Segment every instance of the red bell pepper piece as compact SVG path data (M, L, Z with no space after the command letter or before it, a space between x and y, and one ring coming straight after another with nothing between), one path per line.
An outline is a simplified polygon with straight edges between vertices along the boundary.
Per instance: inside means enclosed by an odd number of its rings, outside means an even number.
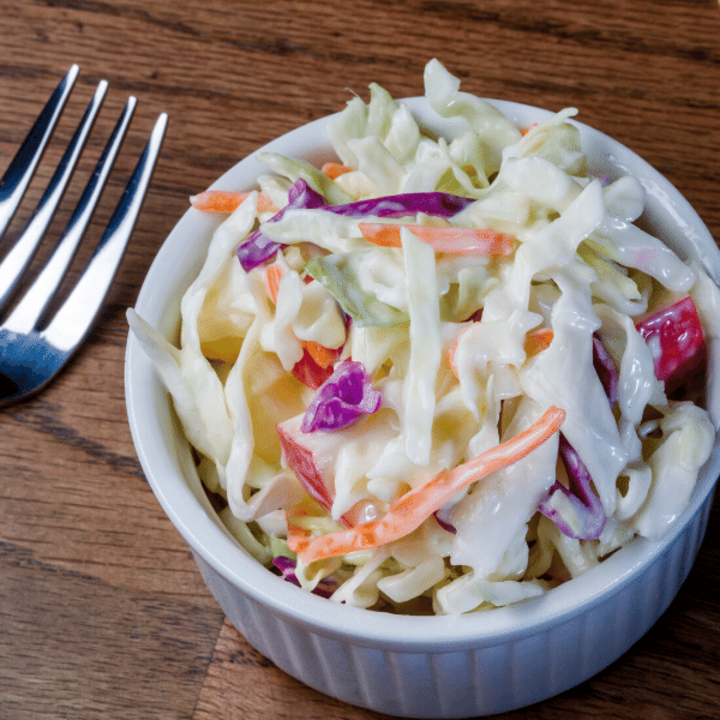
M325 467L322 461L322 455L318 453L320 442L312 436L302 436L299 428L300 423L292 420L277 424L277 431L285 462L293 471L308 494L326 510L330 513L333 503L333 496L330 489L331 483L328 477L329 469Z
M687 296L680 300L648 316L636 323L636 327L649 347L653 357L656 377L667 384L676 384L690 377L701 369L705 361L707 351L702 329L695 305L691 297Z
M303 348L303 357L293 366L292 371L293 376L302 383L314 390L319 389L328 378L332 375L334 368L332 364L324 367L317 362L307 348ZM336 350L338 359L342 349Z

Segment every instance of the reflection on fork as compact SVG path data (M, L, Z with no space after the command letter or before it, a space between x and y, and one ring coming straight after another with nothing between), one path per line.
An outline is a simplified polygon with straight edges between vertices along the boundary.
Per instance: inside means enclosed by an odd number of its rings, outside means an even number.
M43 325L52 301L74 255L102 191L129 124L136 102L134 96L130 98L66 227L47 262L27 290L8 313L16 289L40 243L74 169L107 89L107 82L101 80L74 135L26 228L0 262L0 313L5 313L0 324L0 406L19 401L39 391L59 372L78 348L93 324L117 271L142 204L159 151L167 122L167 114L161 114L113 215L89 262L65 301ZM13 217L65 104L79 71L75 64L55 90L0 182L0 239Z

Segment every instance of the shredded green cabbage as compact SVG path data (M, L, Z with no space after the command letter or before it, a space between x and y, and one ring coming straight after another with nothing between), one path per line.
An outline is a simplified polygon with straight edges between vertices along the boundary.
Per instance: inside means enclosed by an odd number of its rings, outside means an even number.
M397 612L454 614L493 608L533 598L597 565L608 554L637 536L656 537L684 510L715 439L715 426L694 395L673 396L655 374L653 352L638 330L639 319L688 294L697 309L704 339L715 347L720 341L720 290L697 264L687 264L655 236L634 224L643 211L644 189L632 176L607 182L589 172L571 107L530 128L518 128L490 102L461 91L459 81L435 59L425 68L425 95L434 111L457 128L452 137L438 137L421 126L407 106L373 83L368 104L356 96L329 124L328 135L338 159L349 171L333 180L307 162L267 153L260 156L270 170L258 182L277 207L285 207L290 184L302 179L330 205L367 201L370 209L387 195L454 193L463 201L453 211L372 217L373 222L480 229L514 236L517 248L509 256L444 255L403 226L399 245L385 247L365 239L356 217L323 209L289 209L275 222L258 211L254 192L214 233L203 268L183 298L180 348L174 347L130 310L129 321L168 389L187 438L199 455L198 474L223 510L228 531L260 561L282 570L305 590L334 588L330 601ZM552 490L570 483L558 464L559 438L555 435L518 462L471 485L398 541L304 565L296 538L314 538L382 518L398 498L530 427L551 404L567 413L560 432L582 464L584 491L606 517L598 539L579 539L562 528L582 526L581 505ZM305 433L301 427L306 411L324 401L295 370L310 357L320 369L358 367L379 397L345 423L335 417ZM239 265L234 249L258 229L280 247L277 256L245 272ZM617 394L610 403L593 358L599 341L617 368ZM353 409L352 391L343 396L338 417ZM281 280L271 292L271 266Z

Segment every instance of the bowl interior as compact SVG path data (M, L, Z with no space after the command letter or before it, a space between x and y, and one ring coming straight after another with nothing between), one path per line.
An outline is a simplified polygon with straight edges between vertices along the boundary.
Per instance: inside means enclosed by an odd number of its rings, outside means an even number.
M372 622L368 623L368 611L337 605L295 588L264 569L233 540L211 508L200 483L168 397L152 365L135 338L129 337L126 358L126 390L129 421L140 462L162 507L193 550L241 591L283 615L323 633L364 639L368 644L422 649L441 643L447 648L498 642L581 612L618 589L658 558L690 521L713 488L720 469L720 456L717 445L702 471L689 506L664 537L654 541L635 539L596 568L536 599L508 607L457 617L411 617L372 613ZM579 128L590 169L613 178L633 174L647 190L645 218L655 233L684 258L697 258L716 282L720 282L720 252L704 224L680 193L646 162L624 146L582 123L575 123ZM176 339L180 313L180 298L199 271L211 236L221 219L189 209L162 245L139 294L135 310L147 321L171 340ZM323 131L329 119L325 117L286 134L239 162L213 184L213 188L248 190L268 168L255 159L260 151L270 151L320 164L335 157ZM461 121L443 119L433 113L424 97L403 100L423 126L450 137L464 129ZM491 101L521 128L550 116L551 112L516 103ZM718 393L711 387L710 407L720 408ZM710 346L711 357L717 356L717 348Z

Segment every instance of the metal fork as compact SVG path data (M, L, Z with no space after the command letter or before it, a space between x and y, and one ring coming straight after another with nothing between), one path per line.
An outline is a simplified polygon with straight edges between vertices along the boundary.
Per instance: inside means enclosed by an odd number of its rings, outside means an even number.
M52 301L74 255L102 191L128 126L137 100L130 97L64 231L43 268L12 310L7 313L17 285L35 254L81 153L108 86L106 81L101 80L74 135L27 226L0 264L0 312L7 314L0 325L0 407L20 401L37 392L58 374L78 348L91 328L114 278L141 207L159 151L167 122L167 114L161 114L105 231L80 277L61 306L55 310ZM56 88L0 182L0 239L5 231L24 194L79 72L75 64Z

